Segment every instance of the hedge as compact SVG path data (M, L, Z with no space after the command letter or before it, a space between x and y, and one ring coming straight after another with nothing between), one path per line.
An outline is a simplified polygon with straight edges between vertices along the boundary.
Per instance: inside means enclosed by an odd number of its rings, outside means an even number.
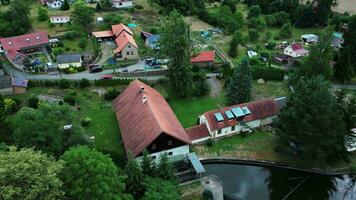
M255 79L273 80L277 80L280 81L284 79L285 70L281 69L281 68L266 66L252 66L251 69L252 77Z

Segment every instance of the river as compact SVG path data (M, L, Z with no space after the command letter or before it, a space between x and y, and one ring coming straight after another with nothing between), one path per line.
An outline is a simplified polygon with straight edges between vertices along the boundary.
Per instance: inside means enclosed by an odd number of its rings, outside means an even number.
M277 167L264 167L247 165L233 164L203 164L208 175L215 175L219 177L223 184L225 200L235 199L242 200L356 200L356 177L352 177L348 175L334 176L329 176L305 172Z

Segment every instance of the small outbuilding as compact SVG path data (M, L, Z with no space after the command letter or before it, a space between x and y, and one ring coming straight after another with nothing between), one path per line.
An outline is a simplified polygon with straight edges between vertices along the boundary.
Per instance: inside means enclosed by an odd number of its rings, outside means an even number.
M301 41L304 43L314 43L318 42L319 38L317 35L313 34L305 34L301 36Z
M70 19L70 17L68 16L51 16L50 18L50 22L54 24L64 24L69 23Z
M192 58L191 57L191 62L193 65L197 65L203 67L208 67L213 65L215 61L215 51L202 51L196 56Z

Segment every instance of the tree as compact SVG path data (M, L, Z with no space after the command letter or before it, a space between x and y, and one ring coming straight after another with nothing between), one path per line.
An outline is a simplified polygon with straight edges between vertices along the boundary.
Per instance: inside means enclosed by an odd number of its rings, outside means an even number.
M176 181L175 178L174 173L174 169L172 165L169 161L168 154L166 153L162 153L159 159L159 163L157 167L158 173L159 174L157 174L159 178L173 182Z
M74 124L74 116L72 108L66 105L61 106L52 104L40 104L37 110L26 107L21 108L20 112L17 112L11 121L11 126L14 130L13 137L14 143L20 147L35 147L36 150L40 150L51 155L58 156L71 146L76 144L69 145L68 141L75 137L85 138L84 130L78 125ZM64 125L72 125L72 127L68 129L64 129Z
M157 172L156 166L154 161L150 155L149 155L147 151L144 151L143 153L143 157L141 163L141 167L143 175L147 177L147 176L151 177L155 177Z
M64 0L62 6L61 4L61 8L59 9L64 10L69 10L70 8L70 6L68 0Z
M61 176L64 184L63 188L65 192L65 196L69 199L86 200L105 199L112 200L121 199L122 193L125 187L123 176L119 176L119 170L108 155L105 155L98 151L84 146L79 146L66 151L61 158L65 163Z
M261 10L260 6L256 5L254 5L255 6L251 6L249 9L248 16L248 18L252 18L257 17L261 14Z
M335 5L337 1L338 0L313 0L311 6L315 7L314 9L314 13L313 17L316 18L316 23L320 25L327 25L328 19L330 15L332 12L331 7ZM316 8L315 6L316 4Z
M345 90L343 89L341 90L339 90L335 91L336 100L337 102L338 108L342 116L342 118L345 124L345 128L347 132L351 133L351 129L355 127L356 125L356 97L352 95L353 96L348 96Z
M183 18L177 11L172 11L169 15L163 22L162 27L162 35L160 44L162 56L167 56L170 60L168 67L168 75L172 89L175 95L179 97L185 97L189 95L191 91L192 87L192 74L190 64L190 51L189 26L185 22Z
M258 40L260 36L258 31L255 29L250 29L248 33L249 35L249 40L252 42L254 42Z
M350 17L348 25L348 30L345 32L344 37L344 47L349 47L351 55L356 55L356 15L354 15ZM356 72L356 56L352 56L351 58L351 62L354 75Z
M279 33L279 35L280 37L285 39L286 38L290 38L292 35L292 27L291 23L287 23L283 25L282 25L281 29Z
M237 0L223 0L222 2L222 6L228 6L233 14L234 13L236 12L236 6L238 2Z
M163 179L157 178L147 178L146 177L144 186L145 184L146 191L142 199L143 200L180 200L181 198L179 193L177 189L178 187L177 185L169 181Z
M85 50L86 46L87 46L88 42L87 38L81 38L79 41L79 47L83 50Z
M329 90L329 84L320 76L305 79L301 78L294 86L294 92L290 93L286 106L281 112L277 126L277 134L279 137L282 145L290 147L303 158L309 160L319 159L328 161L335 160L346 157L346 152L345 145L346 135L345 126L338 108L335 98Z
M111 2L109 1L111 0L100 0L100 3L103 8L111 8L112 6Z
M11 140L11 132L12 132L8 123L6 120L6 117L7 115L5 111L5 103L3 98L0 94L0 127L0 141L5 142L10 142Z
M134 160L132 155L133 154L129 153L127 163L125 167L125 174L127 174L126 185L126 191L130 194L132 194L135 199L138 199L142 197L145 191L145 189L143 185L143 180L144 178L141 170L139 165L136 160Z
M233 37L230 43L229 52L229 56L233 58L236 58L238 53L237 47L238 49L238 43L236 38L234 37Z
M203 195L203 200L213 200L213 194L211 190L207 189L206 188L203 192L202 197Z
M330 29L327 29L320 35L319 42L315 45L311 47L309 55L302 63L300 67L297 72L300 78L302 76L309 77L321 75L325 78L329 80L332 78L333 74L332 67L331 69L330 62L333 58L333 50L331 46L331 34Z
M226 95L226 100L228 105L231 105L238 104L250 101L251 97L251 87L252 89L251 80L251 76L250 67L247 58L246 58L241 61L241 63L235 69L234 73L230 79L230 80L227 86Z
M101 11L102 9L102 7L100 2L101 1L97 2L96 7L96 11Z
M63 163L60 161L56 161L52 158L40 152L36 152L32 149L24 149L18 150L14 147L10 147L9 151L0 152L0 164L1 168L0 179L0 199L5 200L22 199L33 200L62 199L64 193L61 189L63 184L59 177L59 174L63 167Z
M38 10L38 15L37 19L40 21L45 21L49 19L48 14L48 10L42 7L39 7Z
M152 11L155 5L156 1L156 0L147 0L148 3L150 8L151 8Z
M30 108L34 108L34 109L38 108L39 100L40 99L36 96L34 96L28 99L28 105Z
M345 83L351 80L353 74L352 63L352 58L350 45L345 47L339 50L339 52L337 52L337 60L336 64L334 68L335 71L334 76L337 80L343 83Z
M52 52L55 57L64 53L64 49L61 47L54 47L56 48L52 48Z
M94 8L88 7L85 3L81 1L77 1L74 5L74 10L73 8L72 16L73 22L81 28L87 31L90 31L92 28L94 21L94 16L95 12Z

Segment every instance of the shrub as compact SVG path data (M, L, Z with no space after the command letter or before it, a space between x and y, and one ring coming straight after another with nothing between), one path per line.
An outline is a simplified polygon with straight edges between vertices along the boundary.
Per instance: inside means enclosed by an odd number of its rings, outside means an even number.
M283 69L275 67L263 66L252 66L251 69L252 77L255 79L273 80L277 80L279 81L284 79L284 75L285 71Z
M210 137L207 141L206 145L209 147L212 147L214 143L214 140L211 138Z
M136 9L143 9L143 6L138 4L134 6Z
M65 79L61 79L58 84L59 88L64 89L70 88L70 86L71 86L69 81Z
M75 98L72 96L68 95L66 96L65 96L63 100L64 100L64 102L68 103L70 105L74 106L75 104Z
M69 47L65 47L65 51L70 51L72 49Z
M79 87L82 88L89 87L90 85L90 81L88 79L82 78L79 82Z
M254 42L258 40L260 35L259 36L259 32L255 29L250 29L248 33L248 35L249 41Z
M34 96L28 99L28 106L35 109L38 108L39 98L36 96Z
M49 23L49 27L51 28L55 27L55 24L53 23Z
M209 189L205 189L202 195L203 196L203 200L213 200L213 194Z
M91 118L87 117L83 119L81 123L82 126L84 127L89 126L91 122Z
M86 46L88 45L88 41L87 38L82 38L79 40L79 44L78 44L81 49L84 50L85 50Z
M110 88L109 87L104 95L104 98L107 100L112 100L116 98L119 93L117 90L111 87Z
M17 103L15 99L7 98L8 99L4 99L4 103L5 107L4 109L6 114L11 114L17 112L19 108L19 104Z

